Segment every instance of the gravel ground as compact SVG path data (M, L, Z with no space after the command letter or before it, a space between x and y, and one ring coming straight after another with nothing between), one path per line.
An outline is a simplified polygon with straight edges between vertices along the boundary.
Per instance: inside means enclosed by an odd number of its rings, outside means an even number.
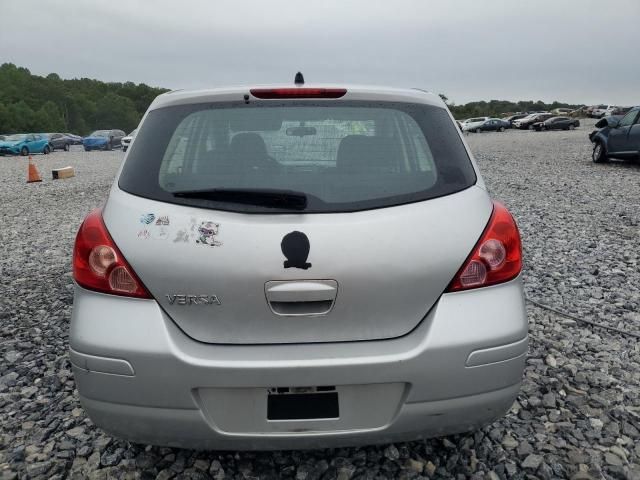
M26 159L0 157L2 186L0 190L0 407L0 477L5 478L37 478L254 479L258 478L333 479L441 478L506 479L640 479L640 346L638 339L586 325L529 304L531 346L521 395L505 418L475 433L403 444L297 452L201 452L136 445L108 437L93 426L80 407L67 354L67 332L72 300L72 282L69 262L74 234L85 213L102 203L123 155L119 151L86 153L78 150L33 158L46 180L40 184L25 184ZM617 163L596 166L590 162L589 126L570 132L518 132L472 134L467 137L493 195L506 203L514 213L524 236L526 295L569 313L631 332L640 332L640 274L639 269L640 165ZM77 178L51 182L50 169L68 165L76 167Z

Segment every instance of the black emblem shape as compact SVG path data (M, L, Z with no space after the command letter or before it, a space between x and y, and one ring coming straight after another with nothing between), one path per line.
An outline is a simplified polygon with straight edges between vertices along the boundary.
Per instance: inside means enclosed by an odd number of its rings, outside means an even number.
M284 236L281 242L281 248L282 252L287 259L284 262L284 268L294 268L307 269L313 265L307 262L310 249L310 243L308 237L304 233L297 231L293 231Z

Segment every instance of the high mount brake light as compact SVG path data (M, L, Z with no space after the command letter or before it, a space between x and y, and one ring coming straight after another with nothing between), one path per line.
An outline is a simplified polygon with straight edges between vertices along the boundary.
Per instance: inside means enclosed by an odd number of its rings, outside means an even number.
M102 213L99 208L89 213L78 230L73 251L73 275L75 280L81 287L99 292L123 296L142 298L153 298L122 255L109 233L102 218Z
M343 88L316 88L294 87L292 88L267 88L251 89L250 92L254 97L262 99L285 99L308 98L327 98L332 99L339 98L345 95L347 90Z
M447 288L446 292L454 292L493 285L511 280L520 273L522 266L522 255L520 235L515 221L505 206L498 202L493 201L494 207L489 221L480 239L474 247L471 253Z

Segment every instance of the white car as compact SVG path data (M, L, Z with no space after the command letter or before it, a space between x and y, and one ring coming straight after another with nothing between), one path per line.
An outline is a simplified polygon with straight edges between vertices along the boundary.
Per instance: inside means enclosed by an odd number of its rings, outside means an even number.
M135 137L137 130L138 129L134 129L131 133L126 136L122 138L121 143L122 141L122 152L126 152L129 147L131 143Z
M615 115L615 113L614 113L619 107L615 105L609 105L602 116L604 117L609 116Z
M523 126L531 123L531 120L538 116L541 113L535 112L524 117L514 121L513 123L513 127L516 128L521 129L519 128L524 128Z
M598 105L597 107L592 110L591 116L595 118L601 118L606 115L606 112L615 108L615 105Z
M462 124L462 130L465 131L472 131L474 130L481 125L491 117L474 117L476 118L472 118L465 120Z

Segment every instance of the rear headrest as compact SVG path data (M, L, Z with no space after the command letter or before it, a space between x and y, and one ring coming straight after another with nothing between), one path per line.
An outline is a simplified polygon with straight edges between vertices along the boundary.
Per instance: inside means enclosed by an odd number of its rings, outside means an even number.
M343 138L340 143L338 149L336 163L337 169L342 171L362 173L367 172L393 172L397 171L399 156L399 149L397 143L388 138L359 135L350 135Z
M256 133L238 133L232 137L229 148L229 152L232 158L241 161L268 157L266 146L264 141L260 135Z

